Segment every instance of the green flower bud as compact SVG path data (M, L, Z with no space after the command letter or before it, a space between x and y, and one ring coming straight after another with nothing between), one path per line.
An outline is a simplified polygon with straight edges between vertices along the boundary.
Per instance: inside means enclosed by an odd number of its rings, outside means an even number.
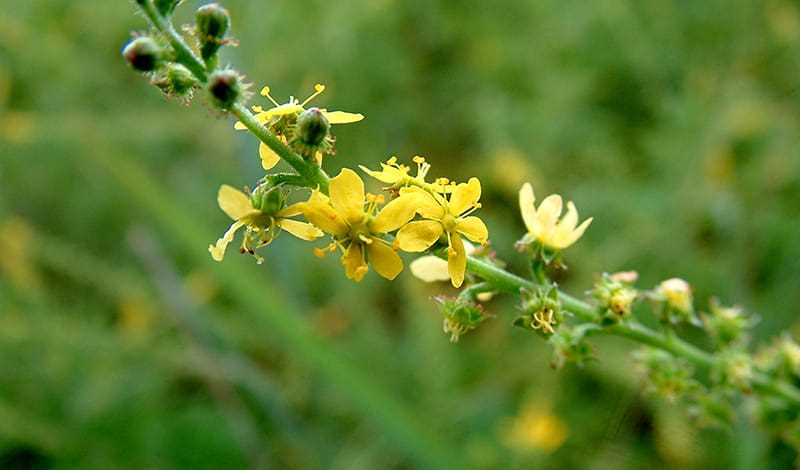
M753 319L746 317L738 307L723 307L715 297L710 303L710 307L711 313L701 317L705 328L720 347L724 347L744 343L746 340L746 332L754 323Z
M230 15L226 9L216 3L212 3L199 8L196 13L196 25L198 37L201 45L201 54L204 59L208 59L213 56L224 43L224 37L230 26Z
M154 4L158 11L164 16L170 16L174 10L183 0L154 0Z
M645 348L635 353L635 360L647 379L646 385L648 392L661 396L672 402L700 388L698 382L694 380L694 369L685 359L675 357L664 351L652 348Z
M314 107L304 111L297 117L297 136L302 143L308 146L317 146L321 144L328 135L330 128L330 124L328 120L319 108Z
M221 109L226 110L231 108L241 96L243 91L242 87L241 78L235 71L227 69L214 72L209 78L208 83L208 90L213 103Z
M631 287L632 282L636 279L635 273L628 272L624 273L618 273L611 275L604 273L602 277L591 292L593 296L597 299L602 310L602 323L613 324L623 319L631 314L632 306L638 295L637 291Z
M154 39L145 36L136 38L127 44L124 48L122 54L126 61L136 70L142 72L151 72L159 68L162 64L164 52L160 45Z
M190 70L181 64L172 63L167 66L165 78L166 80L167 92L182 96L188 93L197 85L198 81Z
M262 184L255 189L251 196L251 202L255 208L266 214L274 214L279 211L285 206L286 198L284 193L278 187L270 186L266 184Z

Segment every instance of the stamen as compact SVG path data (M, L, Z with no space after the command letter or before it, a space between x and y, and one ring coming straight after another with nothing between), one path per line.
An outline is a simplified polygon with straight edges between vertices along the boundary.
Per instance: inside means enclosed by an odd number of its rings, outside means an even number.
M325 88L325 86L321 84L316 84L314 87L315 91L312 95L307 98L301 105L303 107L317 96L323 92L324 92Z
M260 94L265 97L269 99L276 107L281 105L269 94L271 90L269 86L264 86L261 91Z

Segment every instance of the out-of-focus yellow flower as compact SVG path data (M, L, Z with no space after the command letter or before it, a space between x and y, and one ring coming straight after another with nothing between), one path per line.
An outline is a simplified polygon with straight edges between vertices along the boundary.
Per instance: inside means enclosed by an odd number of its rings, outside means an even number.
M448 200L444 195L427 191L419 187L413 186L402 189L399 194L413 196L416 201L417 211L425 220L410 222L398 231L396 242L402 250L410 252L421 252L427 250L445 234L448 245L448 269L453 287L460 287L463 282L466 268L466 251L461 236L480 244L485 244L488 239L488 231L482 220L475 216L469 216L473 211L481 207L479 200L481 193L481 186L478 178L471 178L468 182L455 185Z
M669 306L681 312L688 313L693 311L693 302L691 288L685 280L678 278L672 278L662 282L656 289L657 294L663 297Z
M266 86L261 90L261 95L269 99L275 107L265 109L260 106L252 106L256 118L262 125L266 125L285 145L290 139L298 116L305 110L305 106L327 88L321 84L315 84L314 93L301 102L292 95L287 103L279 104L270 94L270 87ZM330 124L341 124L354 123L364 119L363 114L338 111L328 111L324 109L319 109ZM280 157L262 141L259 146L259 153L262 165L265 170L271 169L280 161ZM236 122L234 127L238 130L247 130L246 126L240 122Z
M381 235L394 231L408 223L415 216L416 206L416 198L402 195L388 203L378 212L378 207L383 201L383 196L366 195L363 181L354 171L344 168L336 178L330 180L330 198L318 191L314 191L308 201L302 204L301 209L306 218L314 225L332 236L334 240L327 251L333 251L339 248L344 253L341 259L347 277L357 282L361 281L369 269L368 264L372 264L378 274L387 279L393 279L403 270L403 262L390 244L383 239ZM326 250L316 250L317 255L323 256Z
M532 186L526 182L522 187L519 193L519 202L522 217L528 231L522 242L527 244L534 242L541 243L544 247L554 250L562 250L576 242L583 234L592 221L592 217L586 220L579 226L576 225L579 219L577 210L571 201L567 203L567 213L561 218L563 204L560 195L551 195L545 198L537 209L535 205L535 198Z
M20 218L12 217L0 223L0 264L0 273L7 277L12 284L19 289L36 290L42 286L33 258L34 243L34 235L33 230L27 222Z
M215 261L222 261L228 244L233 241L236 232L243 227L247 227L249 232L259 233L259 241L256 247L250 246L248 236L243 240L242 251L254 254L254 249L270 243L277 235L277 228L284 230L301 239L311 241L323 235L321 231L312 225L290 218L301 214L300 204L295 204L279 210L274 213L268 213L254 207L250 197L244 193L228 185L222 185L218 193L218 203L220 207L234 222L222 237L214 244L209 246L209 251Z
M540 451L551 453L558 449L567 440L568 430L565 424L554 414L538 403L532 403L527 405L517 417L513 419L505 430L504 439L506 445L517 450L526 452L531 451Z

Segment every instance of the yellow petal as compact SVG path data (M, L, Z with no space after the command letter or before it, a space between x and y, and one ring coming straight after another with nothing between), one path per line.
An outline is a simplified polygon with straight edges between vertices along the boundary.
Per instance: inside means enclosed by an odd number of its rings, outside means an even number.
M403 251L412 252L420 252L425 250L435 243L441 236L443 232L443 227L439 222L427 220L409 222L398 231L396 239L398 245Z
M308 223L303 222L290 219L282 218L283 219L278 219L277 224L280 228L290 233L296 237L304 240L311 241L324 235L324 233L316 227Z
M241 121L237 121L234 126L235 129L238 130L247 130L247 128Z
M218 262L222 261L224 257L226 249L229 243L232 242L237 230L244 226L244 222L236 221L229 228L225 233L222 238L218 239L215 245L209 245L209 251L213 259Z
M280 158L272 149L262 142L260 142L259 147L259 154L261 161L262 166L264 170L269 170L279 163Z
M368 271L368 267L363 254L362 244L357 242L352 242L340 260L345 268L345 273L348 278L357 282L361 281Z
M242 192L228 185L222 185L218 192L218 203L220 208L233 220L240 220L247 216L258 212L253 206L249 197Z
M377 171L371 170L360 164L359 168L370 176L382 182L389 184L395 184L407 176L408 170L407 168L399 168L381 163L382 171Z
M562 198L558 195L551 195L545 198L537 210L537 217L543 231L551 231L555 226L562 211Z
M457 216L463 213L477 204L481 194L481 186L479 180L473 177L466 183L458 184L450 197L449 206L451 213Z
M349 228L342 216L329 204L328 198L318 191L313 191L311 196L307 202L303 203L301 207L303 214L308 221L325 232L335 236L343 236L348 232Z
M590 218L586 220L578 227L573 231L566 235L559 237L558 244L555 248L562 249L570 246L576 242L580 238L591 223L594 218Z
M363 219L364 215L363 209L365 201L365 196L364 183L355 172L345 167L335 178L331 179L329 189L331 202L334 208L345 217L348 222L353 223L358 223Z
M567 204L567 210L564 216L558 224L558 231L561 233L570 233L574 230L577 225L578 219L579 218L577 210L573 202L569 201Z
M537 236L541 233L541 227L538 220L535 205L535 198L532 186L528 183L525 183L519 191L519 204L522 218L527 229L532 235Z
M394 280L403 268L403 264L402 260L396 252L382 240L373 237L372 242L366 245L369 262L374 268L377 273L388 280Z
M440 220L444 215L443 201L439 201L436 197L424 190L415 186L402 188L400 192L401 195L414 195L417 199L417 213L424 217L429 219Z
M304 203L296 203L291 205L290 205L279 211L275 215L280 218L284 218L293 217L302 214L303 212L302 208Z
M411 262L409 267L413 275L424 282L446 281L450 279L448 268L448 262L436 256L430 255L423 256Z
M352 113L339 111L327 112L327 111L323 113L328 120L330 124L340 124L353 123L358 122L364 119L363 115L359 113Z
M450 235L450 242L451 246L448 250L448 269L450 276L452 285L457 288L461 286L464 280L467 259L464 246L460 237L456 232Z
M381 210L372 221L370 227L373 232L378 233L387 233L396 230L409 222L415 216L417 208L417 198L409 195L405 195L394 199L381 209Z
M460 233L476 243L485 244L488 238L488 230L485 224L480 218L474 216L470 216L459 220L456 226L456 230Z

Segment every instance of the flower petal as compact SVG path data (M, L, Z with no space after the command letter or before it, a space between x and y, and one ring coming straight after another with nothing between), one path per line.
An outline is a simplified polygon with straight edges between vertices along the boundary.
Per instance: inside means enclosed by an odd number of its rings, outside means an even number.
M480 181L475 177L469 179L468 183L462 183L457 185L450 198L449 205L450 212L454 215L460 215L477 204L481 194L481 188Z
M290 205L279 211L275 215L281 218L293 217L299 215L303 213L303 202Z
M558 224L558 231L561 233L570 233L574 230L577 225L578 219L579 218L577 210L573 202L569 201L567 204L567 210L564 216Z
M401 250L409 252L420 252L425 250L434 244L441 236L443 232L443 227L439 222L426 220L411 222L403 226L397 233L396 241Z
M537 237L541 231L541 226L539 223L535 206L535 198L533 188L529 183L525 183L519 191L519 203L522 219L529 233Z
M364 215L363 209L365 201L365 193L364 184L360 177L352 170L345 168L335 178L331 179L329 188L330 194L330 199L333 206L349 223L358 223L363 219Z
M434 255L423 256L411 262L409 267L413 275L424 282L429 282L446 281L450 279L448 268L448 262Z
M377 215L372 221L370 227L372 232L379 233L387 233L396 230L409 222L415 216L417 208L417 198L412 195L404 195L396 198L383 207Z
M369 262L374 268L377 273L388 280L392 280L396 278L399 273L403 270L403 262L399 255L387 244L382 240L373 237L372 242L366 245Z
M460 235L456 233L452 233L450 237L450 247L448 250L448 269L450 276L452 285L457 288L461 286L464 280L466 267L466 263L467 259L464 246L462 241Z
M485 244L488 238L488 230L485 224L479 217L472 216L459 219L455 229L460 233L476 243Z
M343 236L348 232L349 228L342 216L330 205L329 200L325 195L316 190L312 192L310 199L301 205L303 214L308 221L325 232L335 236Z
M270 109L262 113L264 115L259 120L263 119L263 123L275 117L278 117L291 114L295 114L303 112L303 108L301 105L294 103L287 103ZM258 114L256 117L260 117Z
M215 245L209 245L209 251L213 259L218 262L222 261L224 257L226 249L229 243L232 242L236 232L245 225L243 221L235 221L225 233L222 238L218 239Z
M239 220L247 216L258 212L253 206L248 196L240 190L236 189L229 185L222 185L219 190L217 199L220 208L233 220Z
M408 168L404 167L400 168L382 163L382 171L377 171L371 170L363 165L359 165L359 168L370 176L382 182L389 184L395 184L407 176L408 172Z
M545 198L537 210L537 217L543 231L550 232L555 226L562 211L563 204L560 195L554 194Z
M260 142L259 147L259 155L261 160L262 168L265 170L269 170L279 163L280 157L272 149L262 142Z
M328 120L330 124L342 124L353 123L358 122L364 119L363 115L359 113L352 113L340 111L336 111L330 112L324 111L323 113Z
M440 220L444 215L443 201L438 201L436 197L421 188L414 186L403 188L399 191L401 195L414 195L417 199L416 203L418 204L417 211L422 217L435 220Z
M324 235L322 231L316 227L308 223L285 218L282 218L277 220L277 226L298 238L309 241L314 240Z
M576 242L584 233L593 220L594 219L590 217L574 230L569 233L559 238L558 242L558 246L555 248L561 249L566 248L570 246Z
M368 271L368 267L364 257L362 244L357 242L351 242L351 243L340 260L345 268L345 273L348 278L357 282L361 281Z

